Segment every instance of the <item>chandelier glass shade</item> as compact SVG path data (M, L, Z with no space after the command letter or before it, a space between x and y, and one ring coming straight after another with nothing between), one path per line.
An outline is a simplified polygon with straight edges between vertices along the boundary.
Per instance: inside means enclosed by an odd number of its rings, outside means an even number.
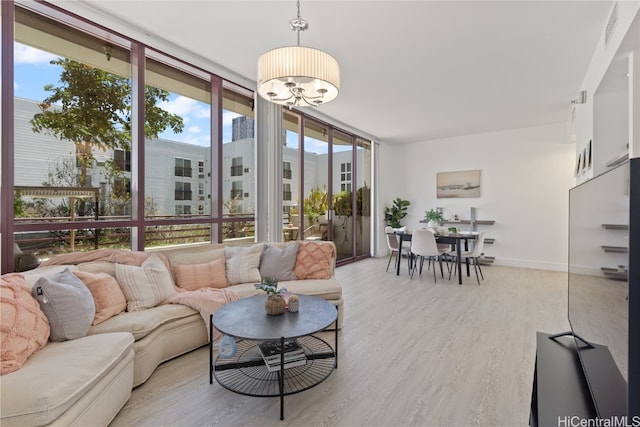
M337 61L329 54L320 50L300 45L300 32L308 29L308 23L300 17L300 9L298 0L298 16L290 21L290 28L297 33L297 46L289 46L273 49L263 54L258 60L257 81L259 95L271 102L291 107L298 106L316 106L329 102L337 97L340 84L340 70Z

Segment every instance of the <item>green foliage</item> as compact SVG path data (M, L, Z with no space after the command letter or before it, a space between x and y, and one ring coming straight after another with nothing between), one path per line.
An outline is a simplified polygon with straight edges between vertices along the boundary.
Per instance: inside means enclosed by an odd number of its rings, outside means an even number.
M278 284L277 280L271 277L264 277L260 284L255 284L254 287L265 292L269 295L279 295L288 290L285 288L278 289Z
M411 203L407 200L404 200L399 197L393 201L392 207L386 207L384 212L385 216L385 224L394 228L398 228L402 226L401 221L407 214L407 210Z
M358 189L356 195L357 199L356 201L357 203L358 215L363 216L371 216L370 189L366 184Z
M78 148L81 171L80 186L86 185L87 170L90 166L93 158L91 149L94 145L102 150L120 148L130 152L131 132L131 112L132 88L130 80L89 65L80 63L67 58L60 58L50 62L63 68L59 79L60 85L56 87L52 84L45 85L44 90L52 93L39 104L41 112L35 114L30 123L34 132L48 134L63 140L72 141ZM182 118L159 107L158 103L169 99L169 91L147 86L145 90L145 138L154 139L168 127L177 133L182 132L184 125Z
M444 219L442 212L438 211L434 209L430 209L429 211L425 211L425 214L424 219L429 221L442 222Z
M312 188L308 197L304 199L304 212L310 224L314 222L318 216L325 215L328 208L328 198L326 185L321 189L318 187Z
M333 208L336 215L341 216L352 216L352 192L342 191L334 195L333 200Z
M351 216L353 211L352 206L352 192L348 191L342 191L334 195L333 200L333 208L336 215L343 216ZM356 198L357 216L370 216L370 188L365 185L359 188L356 193Z
M24 207L24 203L21 197L21 195L20 191L15 191L14 194L14 199L13 203L14 209L14 217L23 217L25 216Z

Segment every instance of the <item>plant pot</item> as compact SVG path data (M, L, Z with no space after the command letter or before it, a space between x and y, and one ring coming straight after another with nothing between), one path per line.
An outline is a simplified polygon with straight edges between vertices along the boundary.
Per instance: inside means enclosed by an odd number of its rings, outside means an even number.
M299 308L299 300L297 299L295 300L289 300L288 311L294 313L294 312L298 312Z
M265 310L268 315L278 315L283 314L285 306L285 302L283 298L279 295L271 295L266 298L265 303Z

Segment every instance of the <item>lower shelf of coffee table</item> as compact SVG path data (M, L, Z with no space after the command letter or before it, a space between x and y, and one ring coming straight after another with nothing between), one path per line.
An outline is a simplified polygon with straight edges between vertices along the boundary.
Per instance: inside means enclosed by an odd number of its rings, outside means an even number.
M214 366L212 367L214 376L219 384L231 391L244 395L260 397L271 397L280 396L279 379L280 371L270 372L265 365L256 342L249 340L240 340L236 343L237 347L236 357L229 359L216 358ZM335 353L333 349L327 342L313 335L297 338L300 345L304 348L307 360L305 365L284 369L284 395L294 394L308 389L322 382L333 372L336 362Z

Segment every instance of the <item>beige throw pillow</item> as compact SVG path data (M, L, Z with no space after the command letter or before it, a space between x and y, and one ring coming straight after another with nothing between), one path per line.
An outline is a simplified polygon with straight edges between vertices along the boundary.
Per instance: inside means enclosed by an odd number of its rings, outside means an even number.
M151 255L140 267L121 264L116 264L116 277L125 296L127 301L127 311L137 311L157 306L163 301L176 292L169 272L162 261L155 255Z
M226 262L225 258L220 258L207 263L196 264L174 265L173 268L175 274L178 287L191 291L207 287L214 288L224 288L228 286L225 269Z
M243 283L259 283L261 279L259 268L263 244L257 244L249 247L225 247L226 267L226 273L228 284L233 285Z
M92 273L84 271L77 271L73 273L86 285L92 295L95 303L95 314L92 325L97 325L122 312L127 308L127 301L116 279L106 272Z

